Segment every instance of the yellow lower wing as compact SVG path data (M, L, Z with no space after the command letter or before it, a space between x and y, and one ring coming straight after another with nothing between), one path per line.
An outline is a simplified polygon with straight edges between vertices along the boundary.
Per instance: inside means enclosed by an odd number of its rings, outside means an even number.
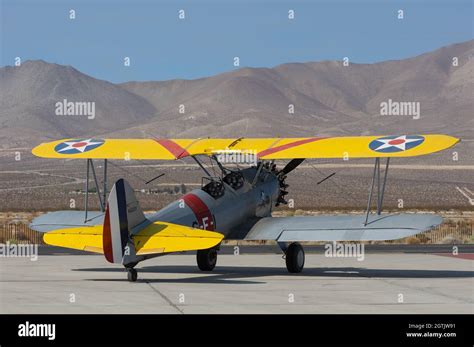
M98 253L103 254L102 229L102 225L98 225L96 226L60 229L45 233L43 237L44 242L50 245Z
M166 253L192 250L207 249L215 246L221 242L224 236L220 233L162 222L157 222L147 226L137 234L133 236L136 251L138 255L160 253Z
M224 236L218 232L214 232L163 222L156 222L149 225L133 237L135 248L137 255L178 252L194 250L207 249L215 246L220 243ZM102 225L97 226L61 229L49 232L44 235L44 241L50 245L87 251L103 254L102 231Z
M434 153L449 148L460 140L449 135L427 135L368 136L348 137L277 138L201 139L67 139L41 144L33 149L32 153L38 157L51 158L80 159L114 159L173 160L195 155L224 155L229 152L238 152L253 155L261 159L271 160L275 159L312 158L343 158L410 157Z

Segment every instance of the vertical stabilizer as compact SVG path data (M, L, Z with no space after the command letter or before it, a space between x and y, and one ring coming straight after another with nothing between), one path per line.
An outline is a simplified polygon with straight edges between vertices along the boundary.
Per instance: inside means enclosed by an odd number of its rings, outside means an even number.
M147 220L146 219L139 205L132 188L125 179L119 179L114 185L111 190L108 200L105 214L103 232L103 247L105 258L112 263L122 263L125 249L129 240L129 236L132 229Z

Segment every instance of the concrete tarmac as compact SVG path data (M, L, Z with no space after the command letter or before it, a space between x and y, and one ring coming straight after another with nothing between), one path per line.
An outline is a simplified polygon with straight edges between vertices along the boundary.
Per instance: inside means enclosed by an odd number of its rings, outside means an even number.
M122 267L108 264L101 255L40 255L36 262L26 258L7 257L0 259L0 313L160 313L171 314L194 313L302 313L354 314L363 313L474 313L474 263L471 255L452 256L445 254L366 253L363 262L353 258L330 258L320 254L307 253L305 268L301 274L288 274L281 254L219 254L217 267L213 272L205 273L197 269L194 254L170 255L149 260L138 265L138 281L132 284L126 280L126 273Z

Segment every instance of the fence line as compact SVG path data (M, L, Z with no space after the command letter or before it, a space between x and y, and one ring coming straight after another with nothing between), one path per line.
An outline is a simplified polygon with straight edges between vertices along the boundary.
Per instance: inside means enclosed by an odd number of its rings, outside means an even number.
M20 223L8 223L3 225L3 229L0 230L0 243L4 243L8 242L13 243L24 243L41 244L45 244L43 240L43 233L38 232L29 228L27 224L19 222Z
M474 232L474 222L470 219L466 219L467 223L462 223L465 225L459 225L453 226L448 223L438 226L431 230L427 232L421 233L415 236L422 241L427 238L431 244L438 244L448 242L447 238L450 237L454 239L453 241L464 241L473 242Z

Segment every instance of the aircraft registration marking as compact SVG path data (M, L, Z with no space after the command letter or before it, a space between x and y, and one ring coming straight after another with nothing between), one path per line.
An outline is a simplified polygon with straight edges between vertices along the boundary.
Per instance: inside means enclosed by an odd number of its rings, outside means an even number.
M182 197L187 206L191 208L191 209L195 215L200 228L205 230L214 231L215 227L213 218L212 214L206 204L195 194L189 193Z

